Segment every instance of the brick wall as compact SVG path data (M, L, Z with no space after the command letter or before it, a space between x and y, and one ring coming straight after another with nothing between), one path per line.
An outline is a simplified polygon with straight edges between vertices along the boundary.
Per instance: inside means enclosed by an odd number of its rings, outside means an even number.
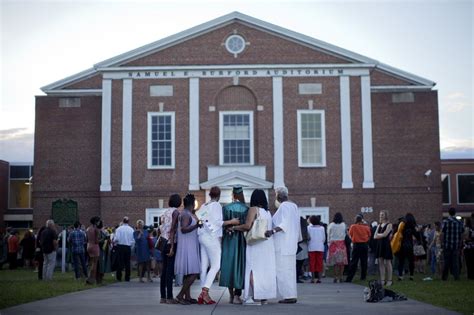
M33 197L34 219L34 227L38 227L44 224L45 220L51 216L51 202L60 198L71 198L79 202L78 208L86 212L84 218L100 212L96 203L89 201L85 204L81 203L81 198L90 198L98 193L100 184L101 134L101 97L81 97L81 108L59 108L59 97L37 96L36 103L34 162L34 188Z
M349 63L348 61L330 54L321 52L302 45L298 45L291 41L278 36L273 35L239 23L233 23L197 37L188 40L182 43L162 50L156 53L135 60L125 64L125 66L150 66L173 65L198 65L213 64L218 65L241 64L284 64L325 63ZM238 34L244 37L246 41L250 43L242 53L236 58L228 52L223 44L228 36L232 34L234 30L237 30Z

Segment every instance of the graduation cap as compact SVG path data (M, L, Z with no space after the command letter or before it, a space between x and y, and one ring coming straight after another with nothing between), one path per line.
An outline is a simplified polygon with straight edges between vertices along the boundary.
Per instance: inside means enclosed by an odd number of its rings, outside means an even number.
M239 194L243 192L243 190L242 186L233 186L233 191L232 189L233 194Z

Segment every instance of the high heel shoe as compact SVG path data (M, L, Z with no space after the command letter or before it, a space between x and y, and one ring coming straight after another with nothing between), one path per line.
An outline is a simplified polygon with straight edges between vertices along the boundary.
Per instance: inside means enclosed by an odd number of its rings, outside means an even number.
M201 293L198 298L198 304L203 305L209 305L216 304L216 302L210 298L208 292L208 288L207 290L203 288Z

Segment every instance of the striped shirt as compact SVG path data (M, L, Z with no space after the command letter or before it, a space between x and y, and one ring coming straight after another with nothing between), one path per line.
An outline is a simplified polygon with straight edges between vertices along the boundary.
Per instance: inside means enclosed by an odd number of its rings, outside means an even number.
M452 216L451 215L448 219L444 220L443 225L442 231L443 241L443 248L448 249L452 249L456 250L461 248L462 235L463 231L463 227L462 223Z

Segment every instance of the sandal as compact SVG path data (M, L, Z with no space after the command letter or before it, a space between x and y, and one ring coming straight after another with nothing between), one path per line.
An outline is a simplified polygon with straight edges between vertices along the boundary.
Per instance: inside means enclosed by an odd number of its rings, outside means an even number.
M176 296L175 300L178 304L185 305L189 305L192 304L188 301L184 299L180 298L177 298Z

